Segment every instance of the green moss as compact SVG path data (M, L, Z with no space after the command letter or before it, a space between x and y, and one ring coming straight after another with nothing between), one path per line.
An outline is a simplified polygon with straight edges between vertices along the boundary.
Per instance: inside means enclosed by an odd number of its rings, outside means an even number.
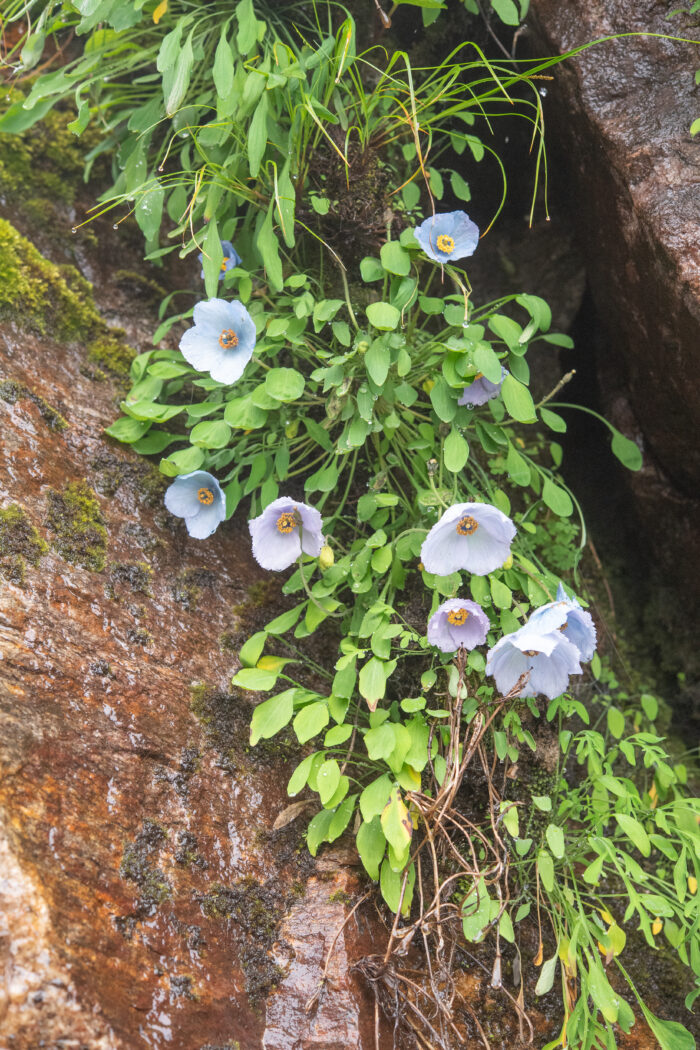
M240 642L238 637L235 633L229 632L222 632L219 637L218 641L219 647L222 652L233 653L237 653L240 647Z
M104 570L108 536L98 502L93 491L86 481L69 483L60 493L50 489L48 496L48 524L55 534L54 547L66 560L95 572Z
M108 333L93 341L88 348L88 359L117 375L127 376L136 354L135 350L124 342L119 335L115 336L110 333Z
M345 905L351 905L352 899L346 891L340 889L330 895L329 902L334 903L341 903Z
M20 135L0 134L0 190L4 195L11 196L20 212L27 215L36 205L36 201L66 205L74 204L83 166L83 154L97 139L97 133L86 132L80 140L66 127L75 114L65 109L54 108L43 119ZM13 90L10 94L10 102L16 102L23 98L21 91ZM49 222L51 214L45 206L40 213L41 221Z
M88 355L91 360L118 374L126 374L136 352L125 343L123 331L109 329L95 308L91 285L72 266L57 266L49 261L6 220L0 218L0 320L12 320L23 328L62 342L79 341L89 344Z
M9 582L19 587L23 587L25 583L27 570L26 563L21 555L13 555L6 559L0 560L0 574Z
M5 380L0 383L0 400L13 404L22 399L30 400L37 407L42 418L50 429L57 432L65 430L68 426L66 419L44 399L27 387L13 380Z
M129 630L127 634L127 639L130 643L145 647L153 642L153 636L147 629L138 627Z
M154 854L158 853L167 839L166 831L157 822L146 819L134 842L125 845L119 872L123 879L133 883L138 887L139 895L136 907L137 914L141 916L153 914L162 903L172 895L172 886L162 871L153 865Z
M163 298L167 293L164 287L152 279L136 271L123 269L117 269L111 277L121 290L128 293L132 298L139 297L143 299L152 300Z
M23 508L16 504L11 504L0 511L0 558L14 558L18 557L36 567L41 557L47 553L48 546L31 522Z
M189 611L195 611L203 587L211 587L215 583L216 575L212 571L198 568L191 568L183 571L177 576L172 589L174 600L183 605Z
M110 567L110 578L115 582L127 583L135 592L151 596L151 583L154 571L146 561L140 561L135 563L121 562L113 563Z
M240 939L238 954L246 981L246 990L253 1005L257 1005L266 999L283 975L282 969L270 959L270 950L277 937L280 924L290 902L288 895L280 895L274 885L274 879L262 884L249 876L228 887L217 884L201 899L200 903L205 916L217 920L234 919L232 928Z

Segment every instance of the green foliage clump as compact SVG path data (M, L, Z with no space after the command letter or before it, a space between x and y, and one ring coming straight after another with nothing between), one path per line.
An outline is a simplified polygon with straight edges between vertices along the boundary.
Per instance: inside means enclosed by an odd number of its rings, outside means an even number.
M25 510L16 503L0 509L0 571L8 581L22 587L26 581L27 563L34 567L38 566L40 559L48 552L48 546L30 520Z
M69 561L94 572L100 572L104 569L108 535L98 501L93 491L85 481L68 483L60 493L50 489L47 499L48 507L47 522L55 535L53 544L60 555Z

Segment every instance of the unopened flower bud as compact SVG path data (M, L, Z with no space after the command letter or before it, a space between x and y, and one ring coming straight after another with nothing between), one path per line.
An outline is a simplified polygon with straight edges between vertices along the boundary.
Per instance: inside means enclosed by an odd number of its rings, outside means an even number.
M435 380L431 379L427 379L422 384L422 388L426 394L430 394L431 391L435 385Z
M369 342L366 340L362 340L358 342L356 348L358 353L365 354L368 350L370 346Z
M427 463L427 471L429 476L434 476L437 472L439 465L438 460L432 457Z
M330 546L324 545L321 549L319 556L319 566L323 572L333 566L334 562L334 553Z
M513 564L513 557L511 552L508 556L505 562L503 563L502 567L505 571L511 568Z
M688 880L688 888L691 895L693 895L697 892L698 884L697 878L694 876L689 876L687 882Z
M291 439L295 437L298 431L299 427L299 420L295 419L288 423L285 427L285 436Z
M654 921L652 925L652 932L655 936L662 931L663 925L661 918L657 916Z

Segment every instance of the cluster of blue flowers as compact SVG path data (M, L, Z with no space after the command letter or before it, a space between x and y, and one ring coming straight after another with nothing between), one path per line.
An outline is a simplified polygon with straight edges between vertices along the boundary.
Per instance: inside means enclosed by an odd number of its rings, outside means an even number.
M536 610L524 626L500 639L487 653L486 673L494 678L501 695L511 693L522 679L517 695L523 697L543 694L553 700L567 689L570 674L582 674L580 660L590 660L595 650L596 634L592 619L576 600L568 597L560 583L556 600ZM467 502L450 506L428 533L420 553L425 571L443 577L462 570L483 577L508 562L516 528L500 509L485 503ZM213 298L194 306L193 325L182 337L179 348L192 367L227 385L238 381L252 356L256 342L256 326L242 302ZM263 568L277 572L288 568L304 554L318 558L325 547L321 515L314 507L287 497L279 497L249 522L253 556ZM196 471L177 477L165 493L165 504L170 512L183 518L190 536L205 540L226 517L226 499L217 480L207 471ZM454 598L443 602L431 617L427 628L428 642L447 654L485 644L491 622L481 606L472 600ZM478 244L479 230L463 211L430 216L413 232L427 256L441 264L471 255ZM478 373L465 389L458 403L472 407L482 405L499 394L507 370L503 368L498 384ZM230 241L222 242L221 278L242 261Z
M486 674L494 677L501 695L509 694L524 679L516 695L523 697L543 694L552 700L566 690L570 675L582 673L580 660L590 660L595 650L596 633L592 618L575 599L569 599L560 583L555 601L536 609L524 626L500 639L487 654ZM489 504L461 503L448 508L426 537L421 552L423 567L438 576L465 569L475 575L484 575L503 565L510 556L510 546L516 531L513 522L502 512ZM470 600L454 598L441 604L428 622L428 641L444 652L453 652L461 648L470 650L486 641L490 621L481 606Z

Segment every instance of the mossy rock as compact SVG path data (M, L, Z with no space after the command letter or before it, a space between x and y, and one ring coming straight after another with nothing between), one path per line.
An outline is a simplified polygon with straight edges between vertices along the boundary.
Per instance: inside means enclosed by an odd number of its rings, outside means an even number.
M50 333L51 338L63 342L79 341L88 344L88 358L119 374L127 374L136 352L125 343L122 330L110 330L98 313L93 300L91 285L71 266L58 266L50 262L6 220L0 218L0 320L11 320L21 327L43 336Z
M20 557L25 561L36 567L40 559L48 550L48 546L31 522L23 508L16 504L12 504L0 510L0 558L13 558Z
M104 570L108 536L98 502L93 491L86 482L70 482L60 493L50 489L48 496L48 524L55 534L54 547L66 560L92 571L99 572Z
M13 404L20 400L25 399L29 400L36 405L42 418L50 429L57 432L65 430L68 426L67 420L44 399L23 384L19 383L14 380L8 379L0 382L0 400Z

